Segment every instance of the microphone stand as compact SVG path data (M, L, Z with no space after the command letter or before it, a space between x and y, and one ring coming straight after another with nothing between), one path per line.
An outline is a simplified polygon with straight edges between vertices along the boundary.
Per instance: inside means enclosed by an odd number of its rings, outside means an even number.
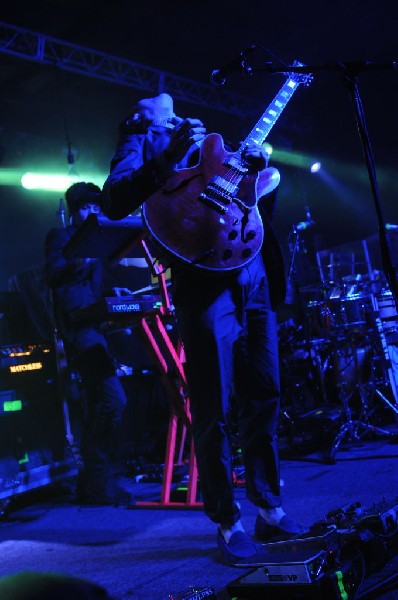
M300 248L300 230L294 225L291 232L294 236L294 242L288 245L290 253L290 263L287 276L287 294L292 293L292 305L296 299L300 321L304 327L304 346L308 363L308 369L315 377L316 390L320 393L323 403L327 404L327 397L325 385L324 371L319 352L316 352L314 356L312 352L310 329L308 321L304 312L302 296L297 276L297 270L295 266L296 258Z
M398 308L398 294L397 271L393 264L391 243L388 236L382 210L375 167L374 159L361 98L357 82L358 73L352 70L347 72L344 78L344 83L348 90L353 103L358 131L361 141L368 173L373 199L378 220L379 238L383 267L396 305Z
M56 211L56 215L60 217L62 224L62 225L65 229L66 225L65 214L65 211L62 198L60 198L59 201L59 208L57 212Z
M336 70L343 72L343 82L349 93L353 104L357 127L363 150L375 208L378 220L379 239L384 272L398 311L398 293L397 270L392 261L392 253L391 244L386 232L386 227L382 211L373 154L365 116L357 81L359 74L363 72L382 70L398 70L398 61L393 61L382 63L376 63L368 61L358 61L360 62L338 63L330 65L298 66L287 66L282 69L273 67L268 64L264 67L252 68L250 73L261 72L280 74L293 73L310 74L321 71Z
M294 236L294 241L292 244L288 244L290 255L290 262L286 278L287 284L287 297L285 302L288 304L294 304L297 299L299 306L300 318L303 319L303 309L300 296L297 278L297 271L295 267L296 256L297 256L299 249L300 237L300 233L294 226L289 234Z

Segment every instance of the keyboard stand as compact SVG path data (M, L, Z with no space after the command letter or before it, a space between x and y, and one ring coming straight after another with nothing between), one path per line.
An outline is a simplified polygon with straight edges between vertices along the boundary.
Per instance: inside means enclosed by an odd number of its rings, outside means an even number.
M188 482L184 501L171 500L174 468L183 465L183 454L187 436L191 426L191 419L186 377L184 369L185 356L182 344L179 338L173 341L170 336L167 327L167 323L174 319L163 267L155 261L144 239L140 241L149 267L153 276L158 280L162 302L162 306L156 314L145 315L141 318L139 330L170 401L170 411L161 494L161 499L157 502L137 502L135 506L145 508L177 509L182 508L201 509L204 503L197 501L197 491L198 477L194 447L191 436L189 460Z

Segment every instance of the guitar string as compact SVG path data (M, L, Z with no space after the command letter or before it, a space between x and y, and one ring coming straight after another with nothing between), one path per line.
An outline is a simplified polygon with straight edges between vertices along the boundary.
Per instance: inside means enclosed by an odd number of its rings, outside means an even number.
M291 98L296 88L289 87L289 80L282 87L277 95L257 122L236 153L231 153L230 160L234 156L240 161L240 155L250 139L261 146L263 144L268 134ZM226 183L225 190L231 194L236 190L237 186L243 178L244 174L230 167L221 177ZM210 188L209 198L216 200L218 195L215 189ZM270 122L265 126L267 114L271 116ZM259 135L260 132L262 137L258 141Z

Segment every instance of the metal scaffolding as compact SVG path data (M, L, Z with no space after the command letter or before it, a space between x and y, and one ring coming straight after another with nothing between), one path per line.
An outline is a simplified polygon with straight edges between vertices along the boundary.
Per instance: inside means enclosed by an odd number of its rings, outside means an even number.
M0 51L18 57L44 64L52 65L62 69L149 92L155 95L161 92L170 93L175 99L195 104L227 113L238 115L244 118L258 114L261 110L260 106L248 98L186 78L180 77L168 72L159 70L131 61L57 39L19 27L0 22Z

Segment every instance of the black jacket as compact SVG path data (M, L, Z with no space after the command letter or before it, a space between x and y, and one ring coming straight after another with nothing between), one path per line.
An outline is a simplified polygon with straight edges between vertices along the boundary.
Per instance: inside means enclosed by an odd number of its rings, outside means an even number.
M70 226L65 228L49 230L45 240L45 278L47 285L53 290L53 298L56 320L61 329L64 336L71 327L67 317L71 311L88 306L102 297L102 265L100 261L91 259L89 263L73 259L64 259L63 250L66 244L76 232L76 227Z
M138 209L152 193L157 192L174 172L162 160L162 152L168 144L170 130L160 127L153 127L145 134L139 133L121 135L116 153L111 164L111 171L104 185L103 192L103 211L110 219L122 219ZM264 242L261 250L269 282L271 301L274 308L284 301L286 290L283 255L271 224L276 202L277 188L274 191L259 199L258 206L264 228ZM194 166L201 157L197 146L193 149L176 168L181 169Z

